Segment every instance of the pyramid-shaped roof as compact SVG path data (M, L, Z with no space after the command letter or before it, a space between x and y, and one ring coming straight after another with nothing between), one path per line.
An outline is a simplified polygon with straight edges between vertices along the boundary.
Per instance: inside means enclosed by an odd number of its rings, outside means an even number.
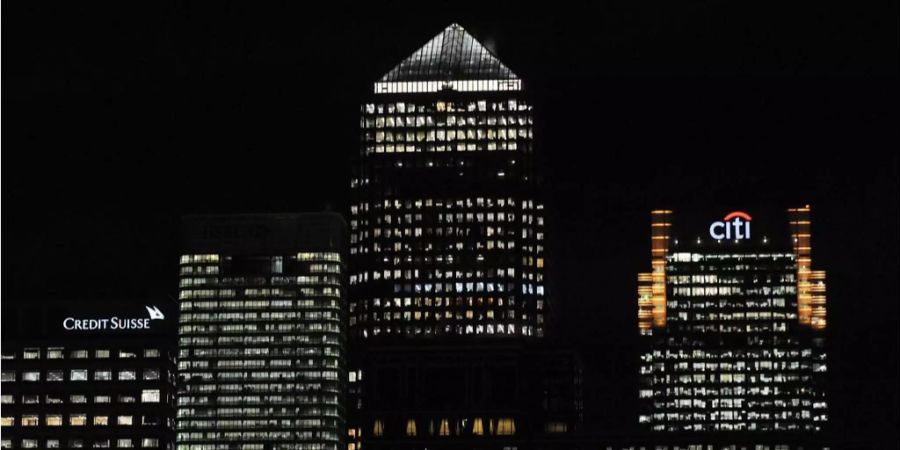
M518 77L460 25L453 23L406 59L399 64L381 78L379 82L472 80L516 80Z

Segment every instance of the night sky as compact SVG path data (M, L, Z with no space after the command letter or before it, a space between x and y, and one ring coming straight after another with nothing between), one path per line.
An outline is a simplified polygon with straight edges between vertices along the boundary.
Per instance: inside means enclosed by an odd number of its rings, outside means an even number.
M536 139L545 162L550 275L561 339L581 349L588 358L586 413L590 429L624 432L635 428L636 378L636 273L649 269L649 209L660 207L697 210L737 205L778 210L810 203L813 213L814 267L828 271L829 330L832 428L885 449L898 438L898 122L898 9L896 3L761 7L712 1L636 5L632 0L593 6L529 6L514 1L491 7L450 2L443 8L385 2L362 9L330 2L324 11L305 3L179 4L164 2L94 5L3 4L3 65L2 300L8 302L47 299L134 301L172 297L177 290L178 220L183 213L348 210L350 156L358 150L358 113L375 80L452 22L461 23L524 80L535 107Z

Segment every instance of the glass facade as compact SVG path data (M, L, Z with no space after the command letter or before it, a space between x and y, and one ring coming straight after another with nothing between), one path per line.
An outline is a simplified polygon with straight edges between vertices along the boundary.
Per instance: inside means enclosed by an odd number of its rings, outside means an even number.
M803 273L809 272L810 256L796 252L797 243L796 222L799 213L808 218L808 208L789 210L790 223L792 246L773 245L766 236L746 241L713 240L700 238L679 243L671 234L672 211L653 211L653 273L639 275L639 322L646 349L641 356L639 397L644 406L638 421L657 431L820 431L828 419L823 377L827 369L824 342L824 273L813 288L800 282ZM812 320L800 320L804 308L799 293L805 290L815 292L821 326L814 326Z
M375 97L361 106L361 146L352 181L351 230L351 333L354 338L543 337L547 306L544 275L544 209L538 195L531 105L521 96L522 81L459 26L454 23L377 82Z
M183 254L180 260L179 370L181 385L178 400L178 448L187 450L240 449L337 449L343 446L345 432L343 394L346 383L345 326L345 264L340 249L340 228L336 226L328 233L306 230L305 218L253 216L232 225L227 218L199 219L202 239L208 239L213 229L215 239L225 239L224 243L187 244L207 252ZM240 248L229 245L227 238L237 229Z

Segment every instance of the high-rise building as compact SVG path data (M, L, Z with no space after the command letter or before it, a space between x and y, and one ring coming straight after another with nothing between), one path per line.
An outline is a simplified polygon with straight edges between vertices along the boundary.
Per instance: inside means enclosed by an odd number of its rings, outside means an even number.
M179 267L179 393L177 403L177 448L186 450L275 449L308 450L343 449L345 432L344 393L346 389L345 223L338 214L316 214L212 216L190 216L184 220L184 248Z
M544 347L549 305L545 289L544 210L533 138L532 107L526 97L522 80L463 28L453 23L374 83L373 95L361 106L361 141L352 179L351 229L350 324L353 355L350 388L354 425L349 429L350 449L362 448L512 448L535 436L572 432L581 422L581 363L575 352Z
M119 448L173 449L175 440L175 399L174 308L170 301L101 303L86 301L51 302L24 302L4 301L2 317L2 408L0 448L40 448L44 449Z
M825 272L812 269L810 208L806 206L776 213L735 211L724 214L676 214L666 209L651 212L651 272L638 275L638 323L645 346L641 356L639 397L644 405L638 420L654 431L714 431L806 432L822 430L828 418L823 379L827 369L824 336L826 325Z
M399 338L453 338L538 337L544 335L546 314L543 204L539 198L532 130L532 108L524 96L523 81L459 25L452 24L374 83L374 95L361 107L361 144L352 182L351 228L350 325L352 337L364 340Z

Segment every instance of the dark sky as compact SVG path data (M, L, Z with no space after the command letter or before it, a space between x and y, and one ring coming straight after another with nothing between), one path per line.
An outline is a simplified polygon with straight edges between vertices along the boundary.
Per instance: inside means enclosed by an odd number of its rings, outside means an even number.
M552 281L564 337L585 351L591 361L587 418L594 429L621 430L634 426L634 413L615 406L635 402L635 273L648 269L648 210L662 206L678 209L741 205L779 209L809 203L813 206L815 265L828 271L833 426L865 442L897 442L898 254L898 10L896 2L790 5L771 8L714 1L662 2L658 5L621 1L587 6L509 2L490 7L448 1L445 7L381 2L364 10L330 1L324 10L312 9L306 2L189 4L157 2L98 5L25 3L3 5L3 302L45 298L126 301L171 296L176 290L177 223L181 213L347 210L350 154L358 150L358 109L375 79L454 21L488 44L511 69L524 78L536 111L536 135L545 160Z

